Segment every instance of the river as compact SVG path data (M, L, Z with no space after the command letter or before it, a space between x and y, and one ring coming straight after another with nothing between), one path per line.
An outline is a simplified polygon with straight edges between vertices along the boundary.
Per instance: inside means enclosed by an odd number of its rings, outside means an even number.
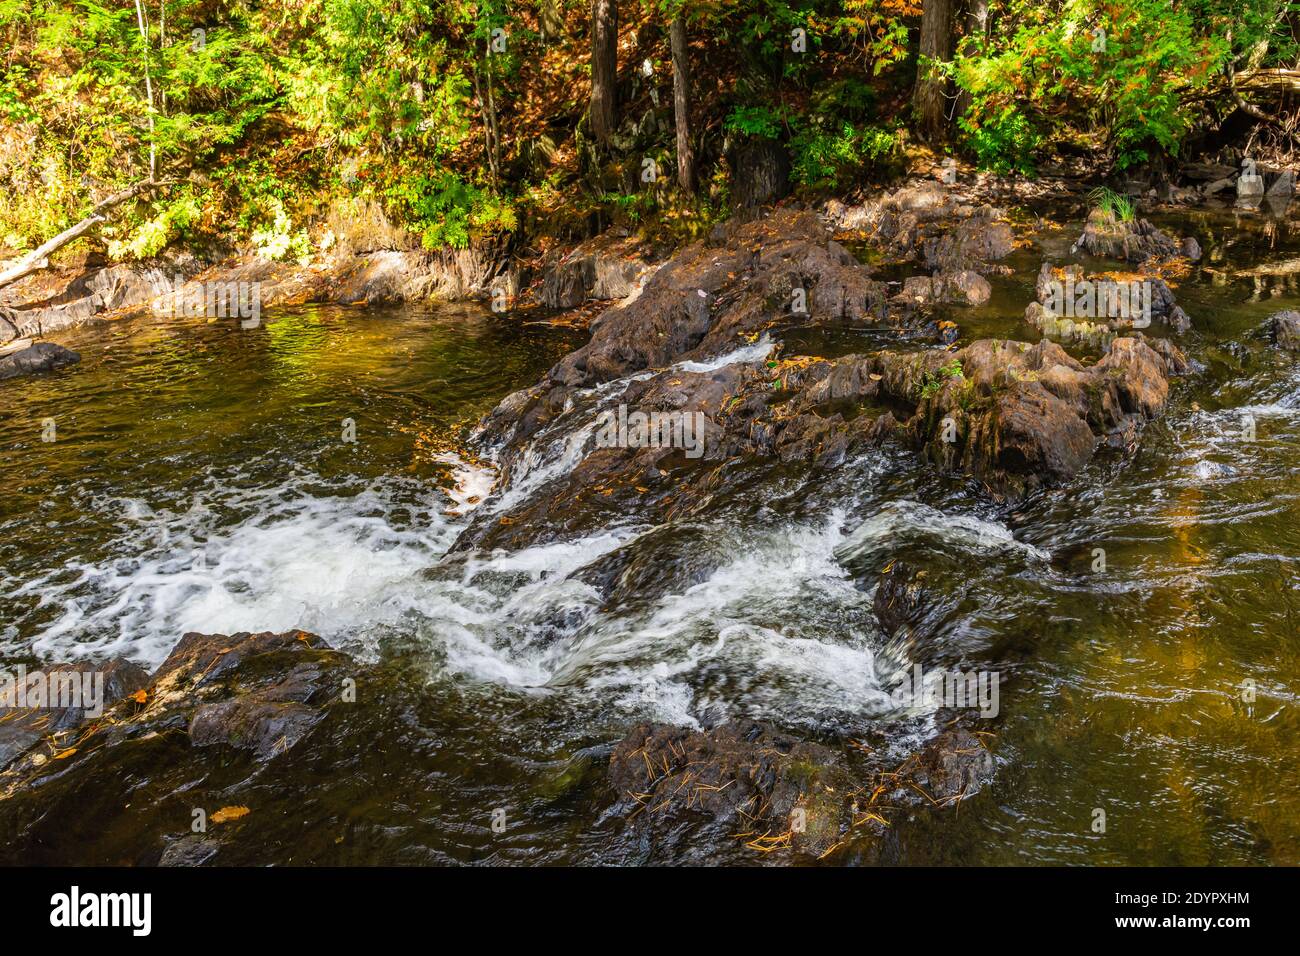
M1181 342L1201 371L1176 383L1167 416L1146 428L1134 455L1101 454L1069 485L1007 508L891 447L846 463L829 477L786 464L746 465L703 515L653 528L618 521L515 553L447 553L475 507L491 508L491 471L466 444L472 425L509 392L532 383L585 337L572 329L462 306L345 309L307 306L268 312L257 329L225 321L132 319L83 328L58 339L83 354L80 366L0 384L0 653L4 666L121 655L154 667L184 632L308 629L378 668L381 692L401 705L332 722L292 764L258 778L258 834L229 863L625 862L601 851L610 826L601 750L640 718L690 725L724 716L753 716L850 753L856 740L903 753L929 729L934 715L893 708L881 675L892 663L873 617L871 591L883 561L902 560L927 572L926 643L911 653L931 667L976 667L1001 673L995 779L957 812L918 813L898 823L897 863L1300 864L1300 633L1300 367L1258 332L1269 313L1300 304L1294 282L1234 276L1241 269L1300 256L1297 224L1246 213L1196 213L1157 221L1200 240L1207 256L1175 289L1195 328ZM1064 253L1071 230L1044 222L982 308L953 311L965 342L982 336L1040 337L1020 319L1043 255ZM622 548L639 585L610 607L575 573ZM786 353L839 353L888 345L880 332L843 329L787 336ZM86 861L123 862L156 821L82 832ZM736 841L700 848L700 860L749 863L757 858ZM572 464L573 446L538 456L534 485ZM165 801L170 781L133 781L133 800ZM496 837L480 818L503 806L516 824ZM849 847L838 862L870 860L869 847Z

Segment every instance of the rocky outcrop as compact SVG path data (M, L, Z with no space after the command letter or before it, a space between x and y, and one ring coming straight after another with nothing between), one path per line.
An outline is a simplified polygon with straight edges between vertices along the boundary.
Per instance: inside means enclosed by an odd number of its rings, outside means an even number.
M1166 261L1181 257L1196 261L1200 256L1199 244L1194 240L1174 240L1145 219L1122 220L1106 210L1098 208L1090 212L1083 231L1073 246L1073 251L1083 251L1090 255L1121 260L1135 265L1153 261Z
M81 358L79 354L59 345L48 342L39 342L26 347L0 356L0 381L21 375L51 370L80 362Z
M592 342L560 362L547 376L551 383L564 386L590 386L648 368L662 367L677 361L708 359L743 344L745 335L756 335L775 322L813 316L826 319L886 321L885 287L829 236L812 212L782 209L761 220L719 228L710 241L691 244L651 277L640 296L628 305L607 310L591 324Z
M894 300L918 305L935 304L982 305L988 302L993 292L988 280L968 269L956 272L938 274L934 276L913 276L906 279L902 290Z
M483 292L492 266L479 251L468 249L433 252L402 250L382 250L309 265L254 259L207 267L189 258L172 263L120 264L63 277L35 276L21 286L7 291L0 309L0 344L17 337L46 335L117 314L187 315L190 308L209 318L230 318L234 309L213 309L202 304L215 298L231 303L237 294L251 301L254 296L259 309L313 302L329 302L348 305L396 303L441 298L463 298ZM46 293L20 302L27 287Z
M910 184L863 205L850 207L834 200L826 206L826 217L836 229L858 233L878 247L889 257L905 261L919 260L935 273L986 272L994 263L1010 254L1014 247L1014 233L1002 210L988 204L978 205L966 202L960 194L931 182Z
M914 359L892 358L883 364L902 363L912 374L881 379L896 384L920 373L920 399L915 416L904 425L914 441L920 443L930 458L946 469L963 471L982 480L995 494L1015 497L1038 487L1059 483L1079 473L1102 441L1118 448L1130 448L1141 425L1162 413L1167 399L1169 377L1186 370L1185 358L1168 343L1163 354L1141 339L1123 338L1113 340L1101 361L1087 367L1050 340L1033 344L983 339L949 356L930 357L919 367Z
M710 843L729 836L757 850L785 848L818 857L837 843L851 821L849 811L852 783L835 753L819 745L798 740L751 721L741 721L704 731L661 725L639 724L615 748L609 763L609 782L620 798L616 808L645 850L647 862L681 861L677 855L690 847L676 845L673 832L693 822L712 833L696 833L692 840Z
M42 336L84 324L105 313L142 307L160 295L173 289L176 272L167 273L163 268L123 264L97 269L74 280L60 298L67 300L53 303L37 303L19 307L0 307L0 337Z
M565 252L552 254L542 266L542 281L536 297L544 307L554 309L569 309L578 307L588 300L615 300L625 298L639 289L642 281L654 268L653 254L641 241L624 234L611 231Z
M1146 275L1089 274L1079 265L1054 266L1044 261L1036 282L1037 301L1026 307L1025 320L1044 332L1070 338L1078 331L1085 337L1095 330L1108 329L1118 331L1145 328L1156 320L1181 335L1191 329L1191 319L1178 304L1167 282L1158 276Z
M1271 339L1277 347L1291 351L1300 351L1300 313L1288 310L1276 313L1268 318L1268 328Z

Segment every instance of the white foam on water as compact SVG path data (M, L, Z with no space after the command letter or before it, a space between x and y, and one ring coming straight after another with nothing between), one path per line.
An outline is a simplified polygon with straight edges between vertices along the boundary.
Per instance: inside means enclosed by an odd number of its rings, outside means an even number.
M445 452L434 456L434 460L451 466L454 485L447 493L461 511L468 511L478 507L491 493L499 477L494 468L467 462L454 452Z
M448 548L457 529L440 514L447 500L435 490L424 490L424 507L395 504L389 488L373 485L358 494L320 497L293 493L287 485L254 492L217 488L207 505L174 515L153 513L143 502L121 501L125 528L105 561L75 563L20 584L13 597L38 596L41 614L50 618L29 643L32 651L51 661L120 654L149 665L159 664L185 631L218 632L305 629L336 641L400 619L406 608L402 596L419 583L421 571ZM251 508L255 515L223 529L215 523L221 508Z
M934 538L946 544L977 551L1014 550L1040 561L1050 561L1051 555L1046 551L1016 539L1012 530L1002 523L964 515L951 515L917 501L901 500L884 504L877 513L857 527L847 538L837 552L841 559L855 558L890 549L900 535L908 534Z
M685 360L670 367L681 371L698 373L715 371L730 365L765 361L775 347L774 342L765 334L757 341L724 354L714 359L701 362Z
M619 619L596 619L551 656L551 687L586 687L623 710L653 714L657 719L694 726L701 714L806 717L822 711L877 714L893 708L887 692L882 688L873 647L878 643L869 594L859 589L834 556L843 515L836 514L822 526L776 528L737 545L738 558L684 591L663 596L650 608Z

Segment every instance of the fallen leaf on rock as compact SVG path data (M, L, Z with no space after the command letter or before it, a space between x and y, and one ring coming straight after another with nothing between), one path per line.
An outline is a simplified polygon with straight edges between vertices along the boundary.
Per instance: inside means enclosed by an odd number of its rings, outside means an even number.
M250 813L250 808L243 806L232 806L230 807L224 807L215 812L210 819L212 823L217 824L232 820L238 819Z

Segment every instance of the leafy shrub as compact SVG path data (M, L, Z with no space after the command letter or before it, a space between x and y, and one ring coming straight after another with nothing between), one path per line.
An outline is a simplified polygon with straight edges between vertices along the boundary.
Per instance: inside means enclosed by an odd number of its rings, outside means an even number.
M894 156L901 146L896 133L872 126L858 127L847 121L836 126L826 128L814 127L803 130L793 137L790 144L792 159L792 178L803 186L813 189L835 189L850 182L873 167Z
M398 207L419 234L425 249L449 248L465 249L474 236L514 230L517 225L517 217L513 203L488 189L467 183L449 170L433 175L401 179L388 188L387 195Z

